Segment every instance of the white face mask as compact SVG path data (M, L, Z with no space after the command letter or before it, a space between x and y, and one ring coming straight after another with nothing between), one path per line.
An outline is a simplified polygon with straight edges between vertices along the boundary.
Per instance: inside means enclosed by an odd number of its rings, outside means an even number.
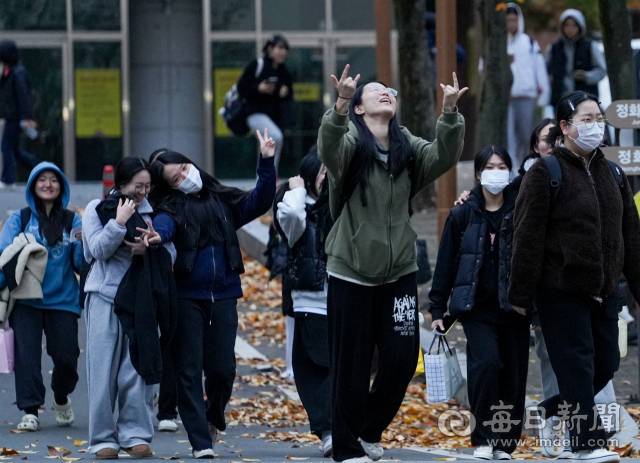
M195 193L199 192L202 188L203 183L201 177L199 170L191 163L190 168L186 178L176 188L186 194Z
M493 194L497 194L501 192L509 183L509 179L510 173L508 170L501 170L493 169L491 170L486 170L482 171L481 176L481 185L486 188L489 192Z
M604 127L601 127L595 122L591 128L587 128L586 125L582 125L576 126L570 123L572 125L578 128L579 135L577 139L567 136L572 140L581 148L586 151L593 151L601 144L604 134Z

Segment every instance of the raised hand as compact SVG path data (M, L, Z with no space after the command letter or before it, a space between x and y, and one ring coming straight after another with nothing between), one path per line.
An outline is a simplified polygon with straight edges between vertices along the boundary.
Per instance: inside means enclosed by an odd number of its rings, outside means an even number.
M269 129L265 128L264 137L262 135L260 131L256 129L256 133L260 144L260 150L264 158L269 158L275 156L275 143L273 139L268 136L268 130Z
M119 203L117 209L115 221L121 226L125 226L127 222L135 212L136 210L134 202L130 199L126 199L120 198Z
M350 68L349 63L345 67L340 79L339 81L334 74L331 76L335 87L338 92L338 97L341 99L351 99L353 96L357 87L358 80L360 79L360 74L357 74L355 78L348 77L348 72Z
M453 86L447 85L441 83L440 85L443 90L444 95L443 100L443 112L453 112L456 106L459 97L468 91L468 87L462 88L464 89L459 89L459 86L456 74L457 73L453 72Z

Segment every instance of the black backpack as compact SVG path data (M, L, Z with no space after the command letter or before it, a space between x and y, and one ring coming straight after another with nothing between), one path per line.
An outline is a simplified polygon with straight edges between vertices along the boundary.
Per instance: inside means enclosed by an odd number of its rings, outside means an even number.
M237 84L234 84L230 90L225 94L224 101L224 106L220 108L219 113L222 117L227 128L236 135L245 136L249 130L246 119L249 115L245 113L246 99L240 95L237 88ZM264 67L264 58L258 58L255 74L256 80L260 75Z
M549 172L551 192L551 203L554 204L557 198L562 182L562 172L558 160L555 156L551 155L543 158L541 158L547 166ZM624 182L621 168L613 161L607 160L613 176L622 191L624 187Z

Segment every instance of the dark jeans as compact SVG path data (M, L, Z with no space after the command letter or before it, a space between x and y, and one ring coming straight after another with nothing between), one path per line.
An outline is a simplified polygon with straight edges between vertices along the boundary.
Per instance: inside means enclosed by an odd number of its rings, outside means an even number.
M17 303L9 318L9 323L14 332L15 354L15 382L17 406L21 411L44 405L46 388L43 381L41 360L42 356L42 338L43 330L46 337L46 351L53 361L53 372L51 380L51 387L56 397L66 397L73 392L78 381L77 363L80 352L78 342L78 315L68 311L49 309L40 309Z
M601 304L589 296L545 289L537 292L536 297L541 326L551 363L558 381L559 394L544 401L540 404L546 412L546 416L559 416L563 419L568 419L573 451L606 447L606 435L595 407L594 397L613 377L619 366L620 360L618 345L618 317L616 297L612 296L604 299ZM568 405L568 416L563 416L562 409L566 409L565 400Z
M416 274L412 273L392 283L376 286L364 286L334 277L329 278L328 301L329 351L330 357L333 452L334 461L363 457L365 453L357 438L370 443L380 442L383 432L394 418L403 400L409 383L414 375L418 359L419 341L417 314L418 308ZM374 382L370 387L371 363L375 347L379 350L379 366Z
M292 360L296 386L302 402L309 417L311 432L320 438L325 431L331 431L330 381L327 316L321 314L306 313L295 313L295 330Z
M14 184L16 180L16 160L24 164L31 169L39 163L38 157L26 151L20 150L19 146L20 138L22 131L19 120L5 120L4 130L0 146L3 158L3 169L0 181L6 184Z
M515 449L522 430L529 359L529 320L522 316L522 320L511 324L501 324L475 319L466 319L462 322L467 341L468 392L471 412L475 418L476 425L471 435L471 441L473 446L488 445L490 440L495 441L494 448L511 454ZM502 424L496 423L494 417L503 417ZM508 408L503 410L495 408L501 406L501 402ZM516 425L513 421L520 421Z
M235 376L235 356L234 352L237 323L236 299L226 299L213 302L205 300L179 299L179 316L175 334L171 342L171 359L176 379L178 399L178 409L193 449L198 450L212 448L212 442L208 430L207 421L213 424L220 430L225 430L224 410L230 398ZM203 398L202 377L203 369L206 377L205 388L208 399L206 405Z
M165 420L175 420L177 417L177 392L176 381L172 364L170 349L166 349L162 355L162 375L159 390L157 419L160 421Z

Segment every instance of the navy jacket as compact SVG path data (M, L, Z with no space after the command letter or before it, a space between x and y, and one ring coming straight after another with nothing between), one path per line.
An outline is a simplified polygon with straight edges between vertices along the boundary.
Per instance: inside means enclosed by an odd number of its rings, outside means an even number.
M450 297L449 312L452 316L457 317L474 307L474 298L483 261L488 222L485 212L482 186L472 189L471 195L465 203L453 208L445 224L439 248L437 261L432 283L432 288L429 294L430 302L429 310L434 320L443 318L447 310L447 304ZM513 213L517 192L510 184L504 191L505 203L505 214L500 225L499 250L499 292L500 309L515 313L507 300L507 294L511 255L511 246L513 231Z
M240 278L240 272L231 270L227 264L226 248L224 242L204 247L198 250L190 272L176 270L175 275L177 289L179 298L214 300L243 297ZM273 157L269 158L260 158L257 171L258 179L256 187L243 202L236 207L231 209L234 226L236 230L268 211L272 205L275 195L276 177ZM153 221L154 228L160 234L163 244L174 240L176 225L171 216L165 213L159 213Z
M27 72L22 63L18 64L10 68L9 73L5 76L0 74L0 117L9 120L28 120L34 118L34 111L32 91L31 86Z

